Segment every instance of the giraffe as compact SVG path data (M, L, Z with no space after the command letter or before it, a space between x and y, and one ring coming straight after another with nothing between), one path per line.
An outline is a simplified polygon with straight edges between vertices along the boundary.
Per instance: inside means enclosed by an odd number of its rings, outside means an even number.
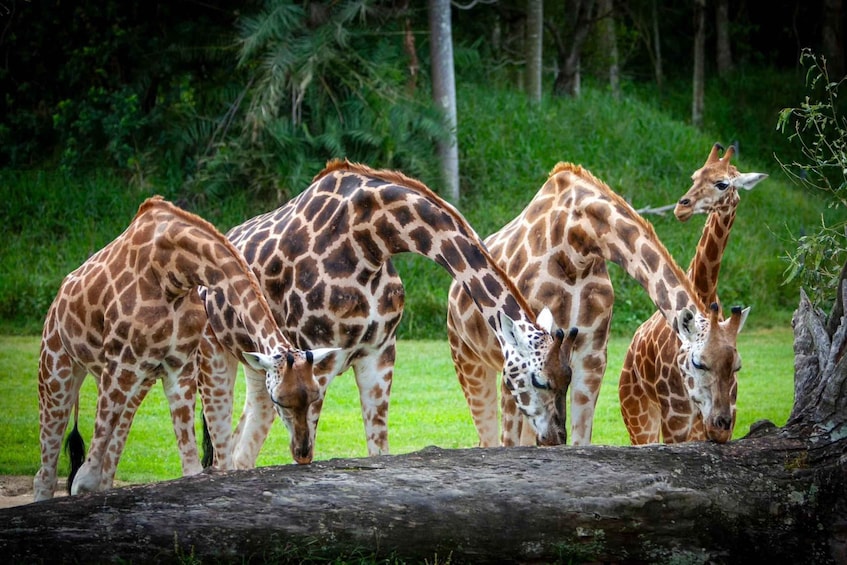
M577 326L579 333L572 350L571 416L572 442L579 445L590 444L594 410L607 359L606 348L614 296L605 261L617 263L645 289L662 314L673 326L682 343L680 355L687 375L695 376L690 367L692 358L698 361L713 334L724 332L723 327L711 327L706 308L689 281L657 237L651 225L635 212L627 202L583 167L569 163L558 163L534 198L518 216L485 240L491 254L503 267L533 308L548 304L556 324ZM498 445L497 387L491 376L491 350L475 328L479 322L461 288L454 284L450 290L448 305L448 331L452 355L482 446ZM499 444L508 445L527 442L525 432L508 396L501 394L502 428ZM727 349L726 355L735 354L734 349Z
M658 442L660 437L667 443L709 439L723 443L731 438L736 416L737 372L740 368L740 358L729 365L723 365L705 355L701 357L699 371L707 371L699 381L684 380L676 362L680 344L662 316L657 312L640 326L634 335L626 354L619 383L620 408L632 443L638 445ZM717 323L718 307L717 285L722 259L736 215L736 209L740 200L739 189L751 190L768 175L761 173L741 173L730 162L735 150L731 145L721 157L722 146L716 142L703 166L692 175L693 185L675 206L675 216L681 221L686 221L696 213L709 213L708 217L687 274L704 303L715 305L712 323ZM738 326L736 330L727 333L723 347L735 347L735 336L743 326L747 314L733 308L730 325ZM715 425L710 424L709 415L716 413Z
M406 251L424 256L442 266L470 294L502 362L503 377L522 412L527 414L543 445L563 442L563 422L559 416L560 400L569 379L569 354L574 335L553 329L551 314L542 310L537 319L505 273L491 260L478 235L455 209L420 182L395 171L377 170L343 160L332 160L304 192L280 208L246 221L227 234L254 270L280 324L301 347L339 347L339 351L314 368L321 390L325 391L334 377L352 367L358 386L369 456L388 453L387 414L395 357L396 330L404 307L404 289L390 257ZM252 468L274 418L267 395L248 378L247 400L235 434L235 468ZM312 406L310 443L290 446L296 463L308 463L313 457L314 435L324 395ZM213 328L227 315L224 307L207 299L206 305ZM227 415L205 414L210 428L231 425ZM234 375L222 367L211 379L231 382Z
M185 476L201 471L194 434L195 358L207 316L197 287L204 284L210 297L228 303L249 338L231 344L230 351L266 374L269 381L285 381L285 386L317 394L312 365L329 352L295 350L277 326L255 278L240 254L212 225L157 196L144 200L127 230L65 277L45 319L38 370L41 466L34 479L34 500L51 499L56 488L59 451L72 407L78 407L78 392L86 374L91 373L98 381L97 414L89 453L69 488L71 495L110 487L135 411L156 379L162 379L170 410Z

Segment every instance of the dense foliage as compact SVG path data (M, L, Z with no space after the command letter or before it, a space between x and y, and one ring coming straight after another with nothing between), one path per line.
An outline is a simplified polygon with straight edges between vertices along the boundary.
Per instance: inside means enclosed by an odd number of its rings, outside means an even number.
M425 3L399 0L349 0L337 1L247 0L210 3L122 0L59 2L10 0L0 7L0 168L0 332L36 332L63 276L122 231L143 198L157 192L194 210L225 229L277 205L304 187L329 157L347 157L377 167L398 168L440 189L433 142L445 132L429 98L429 52ZM810 195L785 180L774 157L785 163L809 162L800 147L775 127L781 108L820 108L803 105L804 82L793 46L820 33L819 6L796 2L748 2L732 6L736 71L722 79L708 73L705 121L701 132L689 126L691 16L687 3L621 2L617 30L621 54L623 97L618 100L607 91L601 44L590 39L585 50L582 97L574 99L545 98L540 106L530 109L520 88L523 1L503 0L453 12L462 198L459 207L481 234L488 235L516 215L542 184L547 173L559 159L582 163L639 207L671 203L688 188L690 173L701 165L713 142L740 143L739 168L769 173L772 177L744 199L720 285L725 302L754 305L753 324L784 322L796 303L798 277L783 285L785 266L798 264L795 240L836 216L820 195ZM407 286L407 310L401 330L403 337L443 337L448 276L435 265L415 257L399 257L398 266ZM626 333L653 312L651 302L635 283L612 268L617 295L615 326ZM695 221L681 227L672 217L652 217L660 236L684 267L691 255L702 225ZM666 74L661 89L653 81L649 25L653 6L658 6ZM779 22L760 18L763 11L799 14L793 42L785 42ZM564 25L568 15L560 3L548 2L545 19L549 29ZM545 74L547 93L553 77Z

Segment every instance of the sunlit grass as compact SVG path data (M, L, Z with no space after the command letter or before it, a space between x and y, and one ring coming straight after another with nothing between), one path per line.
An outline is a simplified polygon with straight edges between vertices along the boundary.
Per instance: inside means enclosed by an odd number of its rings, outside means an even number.
M445 448L476 447L476 435L467 406L455 376L446 341L434 341L403 341L399 343L389 422L391 452L397 454L414 451L433 445ZM0 474L34 475L39 465L37 383L37 362L39 338L0 336L0 445ZM779 425L786 423L793 401L793 353L791 328L743 332L738 339L744 366L740 376L736 438L747 434L750 424L760 419L768 419ZM155 385L137 413L117 475L118 481L145 482L179 477L181 472L166 402L160 386ZM366 456L366 448L357 391L351 371L336 378L330 387L321 417L316 444L316 460ZM619 410L617 382L628 338L615 337L609 343L609 364L597 407L593 439L597 444L628 445L628 438ZM287 432L277 418L259 457L259 466L291 463ZM80 423L86 442L91 437L96 396L94 381L90 377L83 388ZM243 401L243 382L239 380L236 398L237 412ZM59 474L67 471L67 462L63 455Z

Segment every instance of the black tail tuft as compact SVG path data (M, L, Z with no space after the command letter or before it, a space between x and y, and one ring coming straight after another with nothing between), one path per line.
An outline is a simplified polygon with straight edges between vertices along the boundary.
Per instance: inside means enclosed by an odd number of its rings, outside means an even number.
M204 414L201 414L203 429L203 443L202 441L203 453L201 464L204 469L210 468L213 464L214 458L214 447L211 440L206 419Z
M67 489L70 494L73 481L77 473L85 461L85 445L82 437L78 430L77 422L75 420L74 426L71 432L68 436L65 442L65 451L69 456L71 466L67 482Z

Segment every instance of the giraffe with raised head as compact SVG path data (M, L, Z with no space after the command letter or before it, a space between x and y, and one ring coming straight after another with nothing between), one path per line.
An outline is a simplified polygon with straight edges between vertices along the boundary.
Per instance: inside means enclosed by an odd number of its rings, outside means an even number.
M35 501L53 497L57 484L57 466L62 441L72 408L77 405L80 387L87 373L98 379L98 398L94 432L88 455L69 487L72 494L110 488L134 414L155 380L162 378L185 476L201 471L194 431L196 356L207 317L197 288L202 285L212 299L228 304L235 318L234 324L245 328L245 339L228 344L228 352L266 373L268 382L278 382L312 397L318 395L311 365L328 352L296 351L277 326L257 282L240 253L212 225L156 196L143 202L127 230L65 277L46 317L40 354L38 383L40 423L41 466L34 479ZM309 406L301 406L297 411L305 413Z
M660 438L666 443L709 439L723 443L731 438L736 418L737 373L740 368L740 357L728 364L712 357L710 352L718 348L735 348L735 336L743 326L747 313L733 308L729 325L735 329L727 332L721 341L715 338L692 367L702 375L700 379L685 379L677 362L680 343L664 319L658 312L642 324L635 333L626 354L619 383L620 408L632 443L636 445L659 442ZM730 162L735 150L731 145L720 158L721 145L715 144L703 166L692 175L693 185L678 202L674 211L678 220L685 222L697 213L708 213L708 217L689 268L688 275L701 299L708 304L715 304L711 324L717 324L719 319L717 286L723 254L728 242L740 198L739 189L750 190L768 175L761 173L741 173Z
M254 218L232 229L227 235L253 268L280 324L300 347L339 347L339 351L314 368L322 391L326 390L333 378L352 366L358 387L369 455L389 453L387 415L394 368L396 332L404 306L404 288L390 257L406 251L424 256L442 266L468 292L501 362L499 368L520 410L528 416L542 444L562 443L561 397L569 379L569 355L572 335L552 330L552 317L542 310L537 319L505 273L490 258L478 235L455 209L420 182L395 171L379 170L337 159L330 162L307 189L282 207ZM247 400L236 433L234 456L236 468L252 468L273 421L270 399L248 378ZM304 464L313 458L314 435L308 444L291 445L294 460ZM206 300L212 327L228 316L224 306ZM227 415L206 414L209 428L230 425ZM311 408L311 429L314 434L321 406L321 399ZM213 378L233 380L233 373L223 370Z
M484 241L493 257L501 265L534 309L545 303L552 311L555 324L578 327L578 335L572 351L571 416L572 442L579 445L590 444L594 411L607 360L607 344L614 297L605 262L610 261L619 265L644 288L682 341L681 357L686 375L696 377L690 360L698 360L715 334L731 331L723 326L710 326L708 312L688 279L659 240L652 226L633 210L627 202L584 168L568 163L559 163L534 198L516 218ZM497 388L490 371L488 339L479 329L479 321L462 289L454 284L450 291L448 306L448 329L452 356L478 432L481 446L498 445ZM501 394L502 430L499 442L505 445L527 442L527 436L509 397ZM735 348L728 348L722 355L735 356Z

